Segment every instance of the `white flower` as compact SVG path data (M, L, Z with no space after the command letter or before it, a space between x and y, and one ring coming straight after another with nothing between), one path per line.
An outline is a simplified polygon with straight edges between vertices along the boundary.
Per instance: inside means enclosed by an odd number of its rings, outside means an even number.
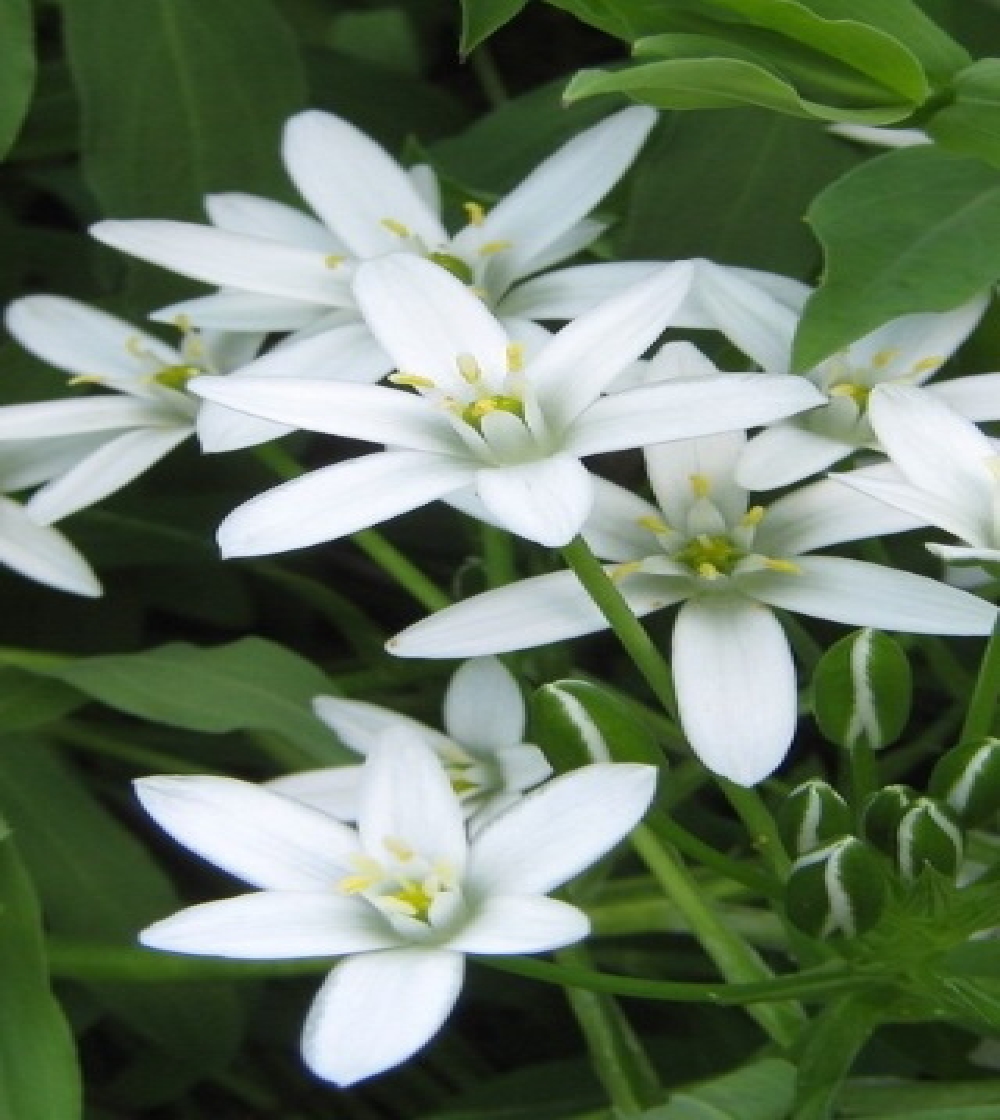
M688 292L692 266L677 262L571 322L528 359L482 302L447 271L415 256L393 254L358 266L355 291L372 330L401 372L393 380L411 389L261 377L196 379L191 390L222 404L302 428L385 443L389 449L319 470L254 498L227 518L218 536L225 555L253 555L296 548L342 536L437 499L474 491L492 519L518 535L552 547L565 544L577 533L592 505L592 477L580 461L582 456L765 422L812 405L819 396L804 378L726 375L694 384L661 385L600 397L607 384L657 339Z
M192 907L146 929L140 937L145 945L171 951L248 959L343 956L319 992L306 1021L302 1042L305 1063L319 1076L346 1086L405 1061L436 1033L452 1009L462 984L465 954L543 953L587 936L588 918L574 906L544 896L605 854L633 828L649 805L656 778L652 766L596 763L551 780L489 823L470 842L459 800L433 751L414 733L398 727L364 762L357 828L263 787L220 777L155 777L136 783L140 799L155 820L182 844L259 889L254 893Z
M522 695L513 677L496 658L488 657L469 660L455 672L445 694L443 719L445 735L413 719L374 704L333 696L319 696L312 703L317 716L334 730L345 746L365 757L386 732L405 727L429 746L443 765L472 828L476 830L514 802L527 789L550 777L551 767L538 747L524 742L525 710ZM318 808L346 821L356 819L361 766L338 766L303 772L272 780L269 787Z
M650 480L659 508L610 483L601 483L594 512L583 533L600 556L616 562L609 572L637 616L683 602L674 627L671 658L681 719L693 749L710 769L746 786L762 780L780 763L794 734L797 710L795 671L788 643L773 607L848 624L926 633L985 634L991 630L997 609L980 599L927 578L851 559L806 554L835 543L912 528L915 520L874 501L846 501L851 492L827 480L783 496L768 507L753 505L733 474L746 442L743 432L646 448ZM556 572L487 592L445 609L407 629L388 644L394 654L411 657L463 657L532 647L604 629L608 623L571 572ZM685 369L694 372L688 351Z
M926 544L928 549L952 564L1000 564L1000 458L996 444L968 420L923 390L891 385L874 389L869 402L870 419L882 446L902 475L901 479L866 478L854 472L830 477L955 535L964 545Z

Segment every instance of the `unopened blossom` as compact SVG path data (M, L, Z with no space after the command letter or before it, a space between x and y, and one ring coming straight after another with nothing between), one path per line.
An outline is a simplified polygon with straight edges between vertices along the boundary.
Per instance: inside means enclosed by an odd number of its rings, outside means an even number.
M297 427L384 443L387 449L318 470L254 498L225 519L218 536L225 556L255 555L306 546L353 532L437 499L472 493L494 521L518 535L548 546L564 545L578 532L593 506L592 476L580 461L583 456L770 421L811 406L821 398L804 378L728 374L695 382L657 385L602 396L605 387L657 339L689 292L692 267L678 261L572 321L530 356L485 306L450 272L413 255L393 254L359 265L354 291L370 327L397 367L394 386L349 385L296 378L198 378L190 387L212 401Z
M615 563L607 570L637 616L682 603L673 630L671 657L681 722L692 747L709 769L745 786L761 781L781 762L795 733L798 695L791 649L774 609L793 611L849 625L922 633L985 634L991 630L997 609L976 597L921 576L847 558L811 555L813 550L841 542L912 528L918 521L825 479L788 494L767 506L753 504L734 473L746 443L744 432L649 446L644 450L656 506L611 483L602 483L584 535L599 556ZM390 652L407 657L467 657L533 647L601 630L609 623L571 572L562 571L529 579L467 599L415 624L390 641ZM688 380L699 380L690 351L685 349L679 372Z
M445 769L472 828L477 828L517 800L524 791L549 777L552 770L538 746L523 741L526 716L524 702L516 681L499 660L486 656L465 662L454 674L445 693L443 716L444 734L416 720L372 703L334 696L319 696L313 702L314 711L349 749L365 757L385 734L400 727L409 730L433 750ZM346 820L356 819L361 765L346 765L307 771L272 780L269 787Z
M496 817L470 839L459 798L433 750L411 729L395 728L368 755L363 768L356 828L270 789L220 776L151 777L137 783L138 796L151 816L180 843L257 889L252 893L192 907L147 928L140 936L144 945L168 951L245 959L340 957L309 1010L302 1038L303 1060L317 1076L347 1086L404 1062L432 1038L449 1014L461 990L465 954L518 954L544 952L580 940L590 931L587 916L574 906L545 896L601 857L635 827L652 799L656 774L651 766L595 763L547 782Z

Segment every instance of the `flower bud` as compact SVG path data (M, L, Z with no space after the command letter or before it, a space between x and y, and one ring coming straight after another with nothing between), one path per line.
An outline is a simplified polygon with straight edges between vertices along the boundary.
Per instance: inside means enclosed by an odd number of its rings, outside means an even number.
M928 789L931 795L948 806L965 826L981 825L1000 808L1000 738L984 737L960 744L948 752L939 760L932 773Z
M786 886L785 903L788 917L796 926L812 936L823 939L838 935L849 938L858 936L875 926L881 914L886 890L882 864L878 855L868 844L853 836L842 836L823 847L799 857L793 865Z
M897 853L897 836L900 823L906 813L915 803L919 797L916 791L905 785L890 785L873 794L864 805L861 816L861 832L865 839L886 854L895 858Z
M897 858L900 871L904 878L911 881L915 880L925 868L929 867L947 876L955 876L963 856L964 842L962 831L951 811L930 798L919 798L905 814L899 824L897 840Z
M851 813L844 799L825 781L813 779L799 785L788 794L777 813L777 824L784 843L790 852L797 856L810 852L828 842L849 832L851 825Z

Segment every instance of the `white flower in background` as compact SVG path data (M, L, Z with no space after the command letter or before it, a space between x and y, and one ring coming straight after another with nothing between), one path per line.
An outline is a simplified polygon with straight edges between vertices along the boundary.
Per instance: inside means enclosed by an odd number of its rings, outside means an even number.
M195 379L191 390L227 406L307 429L385 443L389 449L321 469L254 498L224 520L218 538L225 556L254 555L301 547L342 536L437 499L474 491L491 519L516 534L550 547L564 545L578 532L592 506L592 476L580 461L582 456L765 422L813 405L819 394L802 378L725 375L690 384L658 385L601 397L606 385L657 339L688 292L692 266L678 261L571 322L528 359L482 302L449 272L412 255L392 254L358 266L356 294L372 330L400 370L393 387L257 377Z
M528 794L469 839L460 802L434 752L412 731L397 727L366 758L360 790L357 828L258 785L220 777L154 777L136 783L141 802L154 819L180 843L256 888L257 892L189 908L143 931L143 944L170 951L247 959L282 959L341 956L309 1011L302 1039L304 1061L318 1076L347 1086L405 1061L432 1038L450 1013L462 985L465 954L521 954L547 951L579 940L589 933L588 918L576 907L545 896L600 858L636 825L652 799L657 771L649 766L597 763L556 778Z
M923 385L953 354L978 324L988 302L983 296L947 312L913 314L894 319L829 358L804 375L825 396L822 406L767 427L748 442L737 472L743 486L763 490L788 485L822 471L859 449L878 447L867 414L868 395L877 384ZM792 343L802 310L789 301L791 290L777 298L759 283L746 283L730 270L719 269L701 279L701 303L716 328L769 373L790 371ZM1000 373L960 377L926 386L928 390L967 417L976 421L1000 419Z
M629 168L656 120L656 112L641 106L620 111L570 140L488 211L474 202L466 205L468 224L453 236L443 225L437 179L429 166L404 169L380 146L346 120L314 109L292 116L285 128L283 154L290 178L321 221L283 204L241 193L211 195L206 204L214 227L174 221L103 221L90 231L102 242L195 279L221 286L221 292L164 308L157 317L171 319L180 313L197 325L231 329L299 330L318 337L308 360L315 365L326 338L334 361L338 356L338 336L364 329L350 286L355 266L359 261L402 250L430 260L453 273L483 298L520 341L530 341L535 332L532 321L547 313L553 292L547 288L537 309L522 295L512 315L505 302L520 280L571 257L593 241L606 224L586 217ZM571 316L622 286L623 277L604 269L596 292L594 280L576 269L557 290L561 304L569 303ZM392 363L369 335L360 360L388 372Z
M965 543L961 545L927 544L927 548L948 562L961 565L1000 564L1000 454L996 443L983 434L974 424L926 392L902 386L887 385L872 391L868 415L882 446L900 472L902 479L867 478L854 472L830 477L951 533Z
M434 751L449 777L472 828L478 828L521 797L524 791L551 776L551 768L538 746L524 742L525 710L522 695L514 678L496 658L486 657L466 661L454 674L445 693L443 719L445 735L409 717L370 703L333 696L319 696L312 703L317 716L335 732L345 746L365 757L385 734L396 728L407 728ZM308 771L272 780L268 787L349 821L356 818L361 767L348 765Z
M659 508L608 482L603 483L584 535L599 556L617 563L608 570L637 616L683 602L674 627L671 657L682 724L693 749L710 769L745 786L761 781L781 762L794 734L797 715L796 679L790 648L774 609L787 610L846 624L922 633L985 634L991 630L997 609L980 599L927 578L852 559L807 554L836 543L913 528L914 518L850 492L831 481L816 482L764 506L749 504L747 491L735 481L735 469L745 445L745 434L736 432L645 448L650 480ZM529 579L467 599L415 624L388 643L391 652L406 657L466 657L533 647L605 629L608 623L570 571ZM690 380L698 365L688 344L675 344L679 372ZM661 370L669 356L660 352Z

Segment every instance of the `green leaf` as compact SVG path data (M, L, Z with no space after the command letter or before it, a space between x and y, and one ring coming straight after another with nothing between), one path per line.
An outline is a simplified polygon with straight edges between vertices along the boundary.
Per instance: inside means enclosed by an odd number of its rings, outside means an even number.
M827 255L824 281L808 302L796 336L795 363L799 369L809 368L887 321L907 313L948 310L980 293L1000 275L1000 171L981 162L945 152L932 145L892 152L871 160L825 189L806 215Z
M462 16L461 41L461 54L465 56L487 39L497 30L511 20L525 7L527 0L461 0Z
M311 712L312 697L332 690L331 682L318 668L280 645L253 636L222 646L204 649L187 643L173 643L136 654L106 655L77 660L48 669L52 675L114 708L153 721L202 732L219 733L241 730L272 731L282 735L318 761L332 764L350 757L337 743L331 732Z
M77 1120L82 1114L81 1086L72 1035L49 986L39 908L32 885L5 824L0 822L0 965L0 1099L0 1116L7 1120Z
M17 135L31 100L36 68L34 47L33 12L32 0L0 0L0 159L7 153Z
M786 1120L794 1097L795 1069L790 1063L776 1059L765 1059L695 1087L672 1094L668 1103L643 1113L643 1120Z
M927 122L926 130L944 147L962 154L977 157L995 166L1000 166L1000 58L980 59L958 75L954 81L954 99Z
M7 731L29 730L60 718L82 705L86 698L78 691L58 681L6 665L0 669L0 730Z

